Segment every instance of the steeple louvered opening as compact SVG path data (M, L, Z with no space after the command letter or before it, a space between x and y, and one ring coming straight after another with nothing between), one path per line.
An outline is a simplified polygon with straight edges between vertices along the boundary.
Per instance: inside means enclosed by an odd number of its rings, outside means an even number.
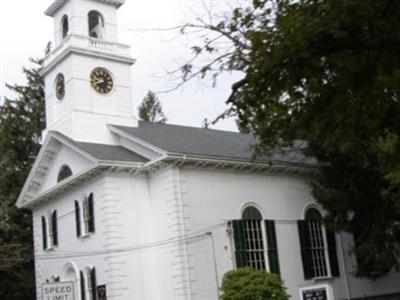
M104 39L104 18L102 14L101 14L97 11L90 11L88 15L89 36L92 38L100 39Z
M64 39L68 36L69 32L69 20L67 15L64 15L61 22L62 39Z

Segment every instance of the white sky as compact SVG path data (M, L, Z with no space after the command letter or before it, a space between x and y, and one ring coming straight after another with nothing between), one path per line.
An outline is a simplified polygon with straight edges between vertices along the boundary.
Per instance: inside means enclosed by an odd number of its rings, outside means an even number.
M137 107L148 90L161 91L171 88L171 79L166 76L166 71L174 69L189 56L193 40L187 36L180 37L176 32L146 30L154 28L169 28L205 15L204 5L212 5L214 12L222 11L228 8L228 3L233 0L126 0L126 4L119 9L118 15L120 42L132 45L132 55L138 61L132 68L134 106ZM44 15L45 9L51 4L53 0L0 0L0 98L6 95L11 96L9 91L4 87L5 83L24 83L22 67L28 65L28 57L42 57L46 43L53 39L53 26L52 19ZM220 113L226 109L225 101L230 92L230 85L241 76L226 75L220 79L216 88L211 88L210 82L194 81L184 87L172 92L158 95L170 123L200 127L204 118L213 119ZM230 119L218 123L214 128L236 130L235 120Z

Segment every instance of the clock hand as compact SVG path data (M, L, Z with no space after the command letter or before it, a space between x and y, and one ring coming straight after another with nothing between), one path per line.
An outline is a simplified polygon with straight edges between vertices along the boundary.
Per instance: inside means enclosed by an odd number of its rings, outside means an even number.
M95 79L94 82L95 84L99 84L104 83L104 80L102 79Z

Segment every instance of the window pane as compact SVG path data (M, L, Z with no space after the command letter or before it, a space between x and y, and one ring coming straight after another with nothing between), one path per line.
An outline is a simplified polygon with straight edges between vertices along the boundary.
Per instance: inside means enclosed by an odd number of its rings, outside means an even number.
M262 220L262 216L258 209L252 206L249 206L244 210L242 215L242 219L247 220Z
M69 166L65 165L63 166L62 166L60 170L58 175L57 182L59 182L71 176L72 176L72 171Z

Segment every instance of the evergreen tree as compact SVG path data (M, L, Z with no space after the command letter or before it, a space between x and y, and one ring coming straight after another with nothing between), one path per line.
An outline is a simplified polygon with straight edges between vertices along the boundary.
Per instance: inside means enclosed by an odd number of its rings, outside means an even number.
M400 1L352 0L254 0L233 10L231 15L224 14L224 19L214 24L188 24L181 28L183 32L205 29L208 33L203 43L192 47L195 56L181 69L184 81L208 75L214 80L222 71L240 71L244 78L232 85L232 92L227 102L231 108L218 119L228 114L236 114L241 129L250 130L259 140L258 153L267 153L294 147L299 139L305 142L304 154L319 160L321 168L320 176L313 181L313 194L329 213L324 222L331 228L352 233L355 239L353 250L358 259L357 275L375 278L400 267L400 55ZM203 54L207 55L206 65L203 59Z
M161 103L155 93L149 90L147 94L144 98L138 109L139 114L139 118L144 121L146 121L158 123L164 123L168 120L167 119L162 109L162 107Z
M16 201L40 148L41 133L45 126L44 99L44 84L39 74L39 60L31 60L35 65L31 68L23 68L27 81L26 85L6 85L15 93L15 99L6 99L0 108L0 194L0 298L5 300L26 299L35 299L32 239L32 221L31 212L24 210L18 210L15 206Z

